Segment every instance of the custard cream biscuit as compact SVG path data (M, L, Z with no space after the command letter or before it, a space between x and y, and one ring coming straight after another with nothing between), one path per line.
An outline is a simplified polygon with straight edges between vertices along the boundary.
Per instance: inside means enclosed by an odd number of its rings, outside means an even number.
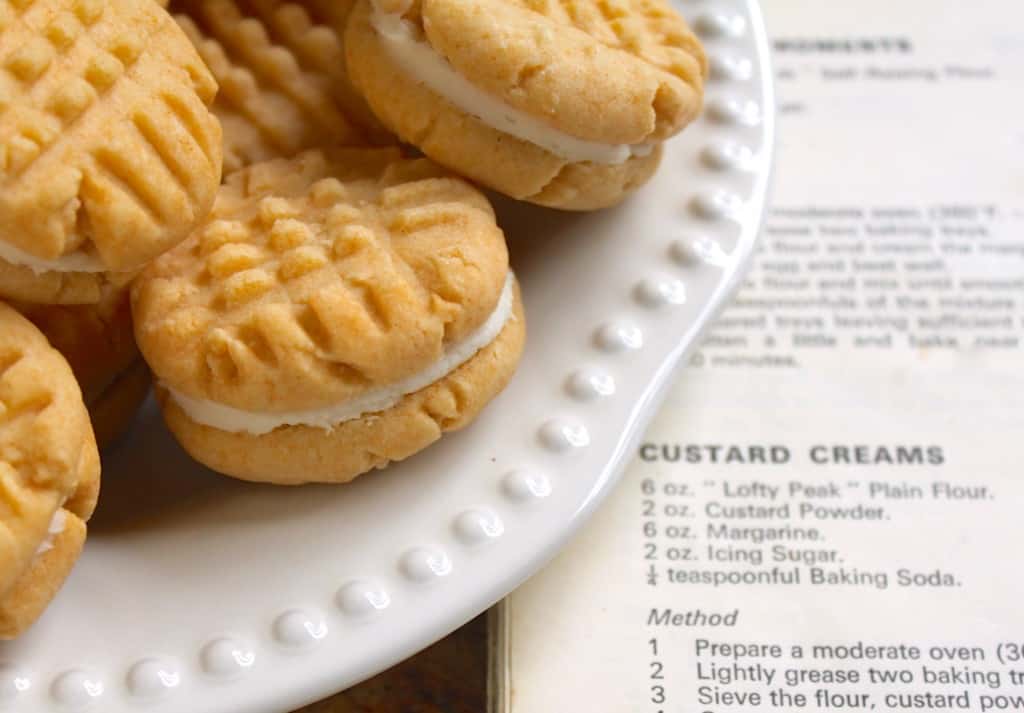
M351 79L386 126L440 164L515 198L564 209L585 210L613 205L652 175L659 161L662 142L684 128L700 111L706 62L701 47L683 19L662 0L359 0L348 21L346 35L347 61Z
M351 6L351 0L305 0L297 3L280 0L175 0L170 8L221 86L213 108L224 129L224 167L227 174L255 162L295 155L303 150L322 146L393 143L349 81L345 64L341 30Z
M13 303L15 307L40 329L53 347L65 357L80 385L100 449L110 445L125 431L149 391L149 372L135 344L128 289L109 293L96 305L39 305Z
M505 241L487 199L475 188L425 159L404 159L397 149L348 149L306 152L293 159L259 163L230 176L220 192L212 216L188 240L147 267L133 287L132 299L137 341L157 380L157 392L168 426L191 455L219 472L245 479L287 484L348 481L361 473L416 453L450 430L466 425L508 382L521 354L526 330L517 284L509 270Z
M154 0L0 0L0 296L40 303L96 303L108 288L122 286L145 264L183 239L210 209L221 175L221 129L209 109L217 84L176 22Z
M14 638L35 621L62 584L78 556L85 538L85 524L94 509L99 487L99 456L81 393L67 362L29 321L8 306L0 303L0 479L4 490L0 552L0 638Z

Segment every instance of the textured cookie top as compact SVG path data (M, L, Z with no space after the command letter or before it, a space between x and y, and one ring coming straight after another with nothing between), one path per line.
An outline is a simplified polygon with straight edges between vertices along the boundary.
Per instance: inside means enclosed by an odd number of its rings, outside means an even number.
M663 0L422 0L411 5L394 0L361 0L374 3L380 12L402 13L426 42L468 80L516 109L549 122L554 127L580 139L617 144L637 144L667 138L681 129L699 113L706 62L703 50L683 19Z
M212 102L217 86L186 37L167 13L153 0L0 0L0 239L37 258L51 261L81 250L115 272L137 268L182 239L210 208L220 177L220 127L206 106Z
M274 158L293 156L303 150L328 145L358 145L383 136L383 130L351 85L346 72L340 30L352 3L340 0L306 0L300 3L277 0L175 0L170 8L221 86L213 108L223 126L225 174L250 164Z
M68 365L34 326L10 307L0 303L0 483L3 493L0 503L0 596L4 593L31 562L37 547L45 539L53 514L67 501L69 506L81 507L86 518L90 512L99 471L98 454L81 394ZM83 491L80 498L76 492L81 484Z
M127 289L111 291L96 305L41 305L18 303L12 305L41 330L52 346L60 352L68 362L82 390L86 404L91 404L123 372L132 366L140 357L135 344Z
M145 270L133 287L133 310L139 347L159 380L184 395L250 411L278 412L334 405L417 372L441 358L447 345L470 335L495 310L508 270L506 245L487 199L474 188L424 159L403 159L397 149L341 149L327 153L310 151L293 159L261 163L230 176L220 192L211 219L184 242Z

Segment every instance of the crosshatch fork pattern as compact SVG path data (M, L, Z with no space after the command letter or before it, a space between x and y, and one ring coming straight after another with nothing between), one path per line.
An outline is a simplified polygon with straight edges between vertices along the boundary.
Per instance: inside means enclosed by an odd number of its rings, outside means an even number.
M87 419L69 370L60 366L60 356L50 348L43 335L8 307L0 305L0 456L0 510L6 514L0 521L0 558L6 563L4 580L0 582L0 598L11 583L9 568L17 564L26 566L37 542L26 542L26 536L44 527L53 511L78 485L82 449L87 432Z
M113 270L132 269L180 239L189 222L212 198L220 168L219 129L205 109L216 91L215 82L175 25L156 4L109 0L0 0L0 226L7 240L42 259L53 259L83 247L99 255Z
M378 125L347 80L340 32L347 2L340 0L334 8L323 2L296 3L279 0L176 0L170 8L222 87L214 107L225 128L225 170L226 174L257 161L290 156L319 144L363 144L364 127L379 132Z
M707 70L705 57L699 41L682 18L661 0L508 0L541 14L557 23L570 25L586 33L606 46L626 51L676 76L698 89Z
M139 341L157 373L182 375L167 382L199 382L206 398L229 404L279 404L284 400L338 403L374 385L393 382L419 371L439 359L446 345L464 338L491 315L504 285L508 262L504 239L487 201L476 189L425 160L402 159L398 149L353 149L327 156L321 152L308 152L295 159L258 164L231 176L222 190L211 221L142 276L136 299L138 323L147 326ZM162 349L145 345L171 339ZM289 384L290 393L278 392L283 382Z

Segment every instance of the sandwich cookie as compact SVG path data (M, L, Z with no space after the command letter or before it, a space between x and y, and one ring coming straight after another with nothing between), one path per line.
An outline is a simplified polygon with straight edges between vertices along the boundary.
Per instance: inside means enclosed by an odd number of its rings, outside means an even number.
M38 327L51 343L67 360L81 388L99 448L103 449L112 444L128 427L149 391L150 385L149 371L135 345L128 290L120 290L107 295L96 305L51 305L13 304L16 308Z
M588 210L612 205L650 177L659 163L662 142L684 128L700 111L706 65L703 49L683 19L662 0L357 0L346 29L346 56L351 79L386 126L439 163L514 198L563 209Z
M123 286L142 266L184 238L209 210L220 179L220 126L208 109L217 86L187 38L170 16L154 0L27 0L4 4L0 22L0 296L38 303L96 303L110 286Z
M0 517L3 533L0 543L0 638L15 638L36 620L59 589L79 555L85 539L86 523L93 511L98 493L100 470L98 452L81 392L67 363L36 327L6 304L0 303L0 478L4 493Z
M518 286L509 270L505 241L488 200L475 188L425 159L404 159L397 149L345 149L307 152L292 159L260 163L227 177L209 221L184 243L150 265L133 285L132 300L137 342L157 381L156 391L168 426L191 456L220 472L243 479L276 483L345 482L366 471L409 456L470 421L508 383L520 357L526 335Z
M227 174L255 162L293 156L303 150L322 146L394 143L352 86L346 71L341 32L352 0L306 0L297 3L278 0L175 0L170 8L221 87L213 108L222 125L224 134L224 169Z

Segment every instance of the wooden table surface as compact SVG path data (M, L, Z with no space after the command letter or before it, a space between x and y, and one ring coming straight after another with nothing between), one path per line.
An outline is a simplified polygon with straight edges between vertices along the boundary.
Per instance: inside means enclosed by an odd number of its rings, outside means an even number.
M486 615L482 615L449 636L402 663L336 696L301 709L298 713L483 713L486 707Z

